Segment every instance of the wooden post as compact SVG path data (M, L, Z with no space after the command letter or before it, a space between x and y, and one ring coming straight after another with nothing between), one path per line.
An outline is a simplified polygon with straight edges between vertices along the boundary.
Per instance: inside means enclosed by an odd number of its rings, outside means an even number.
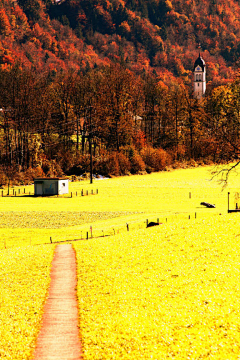
M190 219L190 214L189 216L189 221Z
M189 199L191 199L191 192L189 192Z
M166 217L166 223L168 221Z
M96 189L96 194L98 194L98 189Z
M2 192L2 198L3 196L3 190Z
M20 194L20 189L18 189L18 194Z
M93 190L91 190L91 195L93 195Z
M127 222L126 227L127 225L127 231L129 231L129 224Z
M16 195L16 190L15 192L15 197Z
M146 228L148 225L148 219L146 219Z
M24 195L25 193L25 187L24 189Z
M228 212L229 214L229 210L230 196L230 192L228 192Z
M50 237L50 243L52 243L52 237Z
M197 217L197 213L195 211L195 220Z
M88 241L88 231L86 234L86 238Z
M157 222L159 225L159 218L157 218Z
M83 196L83 188L81 191L81 196Z
M76 191L76 195L77 197L77 193Z
M72 197L72 191L71 193L71 199Z
M86 194L88 197L88 190L86 190Z
M13 196L14 194L14 188L13 190Z

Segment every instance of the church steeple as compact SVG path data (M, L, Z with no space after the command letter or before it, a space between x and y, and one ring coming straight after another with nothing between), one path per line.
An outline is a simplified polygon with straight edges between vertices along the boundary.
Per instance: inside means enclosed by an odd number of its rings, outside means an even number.
M199 56L196 60L194 66L194 71L193 69L194 75L194 90L193 88L194 93L194 97L200 100L205 95L206 87L206 66L205 62L201 56L201 55L199 51Z

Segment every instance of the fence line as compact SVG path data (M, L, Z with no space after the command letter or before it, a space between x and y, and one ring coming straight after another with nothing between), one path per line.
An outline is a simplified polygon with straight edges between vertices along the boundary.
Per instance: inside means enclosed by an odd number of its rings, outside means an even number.
M204 214L200 214L196 212L190 213L184 213L172 214L167 217L161 215L154 219L149 219L138 221L138 220L126 223L123 225L119 225L115 224L110 227L102 229L100 228L94 229L92 224L88 229L86 228L75 233L77 234L70 237L73 237L68 239L65 237L55 236L53 235L49 236L49 240L42 240L44 241L36 244L32 236L30 239L24 240L25 244L23 246L33 245L32 246L48 244L54 244L66 242L83 241L83 240L98 239L104 237L112 236L120 234L124 232L133 231L140 229L146 229L151 222L155 223L157 225L162 225L170 223L170 224L174 221L179 221L183 220L188 221L203 219L205 218ZM3 243L3 248L16 247L18 246L18 240L16 240L16 244L12 245L8 244L8 240L6 239L0 243Z

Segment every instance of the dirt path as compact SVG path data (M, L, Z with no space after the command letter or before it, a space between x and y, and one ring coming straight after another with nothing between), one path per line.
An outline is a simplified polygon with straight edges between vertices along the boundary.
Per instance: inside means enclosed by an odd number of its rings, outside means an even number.
M42 327L39 334L33 360L78 360L82 359L81 354L81 346L79 337L78 318L78 311L76 293L77 280L76 277L76 262L75 253L71 244L63 244L57 246L52 264L50 289L48 298L45 304Z

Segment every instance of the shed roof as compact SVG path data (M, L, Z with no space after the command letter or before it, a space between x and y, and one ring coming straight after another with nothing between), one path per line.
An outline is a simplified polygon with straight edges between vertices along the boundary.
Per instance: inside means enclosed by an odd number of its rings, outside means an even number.
M66 178L62 178L56 177L55 178L53 177L51 178L34 178L34 182L36 179L37 181L40 180L40 181L45 180L43 181L52 180L70 180Z

